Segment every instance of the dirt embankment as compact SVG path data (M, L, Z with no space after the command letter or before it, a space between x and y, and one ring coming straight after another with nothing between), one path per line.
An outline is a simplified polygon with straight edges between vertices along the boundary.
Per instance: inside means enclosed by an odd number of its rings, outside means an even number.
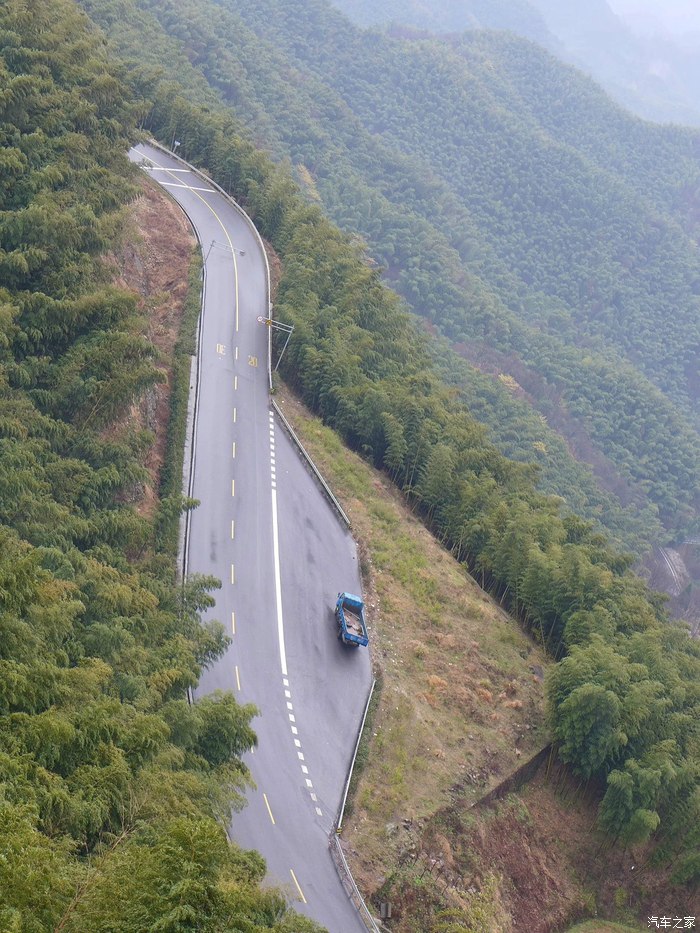
M647 929L647 917L664 915L687 917L700 915L700 892L670 883L674 859L666 864L655 864L650 846L622 847L598 830L595 816L602 788L585 784L572 776L562 764L543 765L534 779L493 807L473 806L470 800L460 796L417 828L405 827L404 856L379 890L380 899L391 901L394 933L425 933L442 910L464 910L466 918L483 917L483 929L493 933L560 933L579 919L599 917L631 925L633 929Z
M156 184L145 178L141 182L142 194L130 207L127 228L118 247L107 257L107 265L113 272L113 283L136 294L144 322L144 334L158 351L157 365L165 378L133 405L125 418L110 430L113 434L128 428L153 432L154 441L148 450L145 462L150 478L145 487L133 492L134 506L140 515L151 516L156 504L160 473L165 453L171 389L173 355L179 333L188 287L188 274L196 240L189 223L182 211Z

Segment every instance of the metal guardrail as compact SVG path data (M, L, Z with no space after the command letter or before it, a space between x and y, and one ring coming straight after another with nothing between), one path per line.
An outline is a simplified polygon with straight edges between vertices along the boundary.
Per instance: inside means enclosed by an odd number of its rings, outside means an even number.
M382 933L368 909L349 867L339 838L350 784L363 731L376 683L373 679L360 726L344 790L343 797L335 828L331 836L330 847L341 882L370 933ZM155 140L151 140L151 144L186 166L217 190L244 218L256 236L265 260L266 272L266 293L268 314L271 314L269 262L261 236L247 213L226 191L208 176ZM350 528L350 520L291 426L275 400L271 398L271 404L284 427L304 458L343 522ZM188 487L188 495L191 499L195 460L197 412L200 382L201 342L200 337L204 313L200 313L200 320L197 336L197 370ZM190 513L188 509L185 520L185 533L182 565L183 579L186 575L189 546ZM268 381L270 393L272 390L271 349L271 328L268 326ZM202 311L206 292L206 265L203 264ZM188 691L188 701L192 702L191 691Z
M350 520L315 464L291 426L275 400L271 398L271 404L286 430L304 458L338 514L349 529L351 525Z
M369 692L357 737L345 785L344 792L336 823L335 834L341 834L346 803L353 772L370 705L376 685L376 679L373 678L372 684Z
M263 240L253 221L242 206L223 188L207 174L194 166L155 139L150 139L149 143L187 167L218 191L234 208L243 217L257 241L264 259L266 271L266 314L270 314L272 309L271 300L271 280L269 262ZM268 378L271 389L272 387L272 380L268 362Z
M205 263L202 267L201 307L196 336L196 367L194 398L192 410L192 428L190 438L189 462L186 495L191 499L193 494L196 454L197 420L201 383L200 379L202 344L201 336L202 334L207 280ZM189 547L191 516L191 511L189 507L185 513L185 522L181 570L182 580L186 580L189 556ZM199 237L193 223L192 226L199 243ZM200 241L200 251L202 245Z
M354 879L344 854L340 840L347 798L356 760L370 705L376 685L376 679L373 679L360 725L346 781L342 800L330 842L331 850L337 870L347 894L351 898L367 928L374 933L382 933L369 911Z
M333 834L331 842L331 851L335 865L344 888L357 910L364 924L371 933L383 933L369 911L353 877L347 862L338 836Z

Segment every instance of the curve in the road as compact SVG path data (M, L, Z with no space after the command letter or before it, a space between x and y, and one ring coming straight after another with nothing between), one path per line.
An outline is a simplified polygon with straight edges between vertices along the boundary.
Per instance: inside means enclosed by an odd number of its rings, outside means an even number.
M338 590L359 591L360 579L354 542L332 511L283 430L278 430L270 403L266 364L268 329L257 322L269 314L265 260L258 237L244 214L190 167L165 152L143 144L129 154L171 193L190 218L205 252L206 290L201 323L191 493L201 504L190 516L187 572L210 574L222 580L214 615L226 624L232 641L224 657L204 672L197 695L224 688L260 708L254 724L260 744L247 761L257 787L248 794L248 806L233 818L230 835L241 845L258 849L267 860L269 881L285 888L298 909L336 933L357 933L366 929L337 877L328 844L371 679L368 652L346 650L335 638L332 606Z

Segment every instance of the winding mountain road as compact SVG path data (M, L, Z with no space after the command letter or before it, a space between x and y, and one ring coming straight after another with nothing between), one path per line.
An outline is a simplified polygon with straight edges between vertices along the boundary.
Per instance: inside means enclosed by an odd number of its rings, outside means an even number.
M358 933L366 929L338 878L328 845L371 680L368 652L344 648L335 637L333 602L338 590L361 591L355 543L336 517L273 414L269 400L267 366L267 327L257 321L268 316L265 261L257 237L245 217L205 179L169 154L149 145L138 145L129 156L170 193L186 212L198 235L205 256L206 284L200 335L192 495L202 503L190 516L186 573L212 574L222 581L211 616L224 623L232 640L226 655L204 673L196 695L219 689L233 690L240 702L253 702L261 712L253 723L260 744L246 760L257 786L247 794L248 805L232 819L230 836L243 847L258 849L267 861L269 882L285 889L296 909L326 926L331 933Z

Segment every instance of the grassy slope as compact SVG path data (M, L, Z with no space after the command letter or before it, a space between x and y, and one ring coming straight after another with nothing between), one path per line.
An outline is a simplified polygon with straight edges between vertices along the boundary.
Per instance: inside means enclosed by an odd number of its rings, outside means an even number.
M688 915L687 894L668 886L667 871L646 866L645 852L614 847L594 829L597 794L555 768L549 780L543 772L493 810L473 805L548 742L540 674L549 662L512 619L486 595L406 507L400 495L384 476L345 448L334 433L309 414L286 388L278 394L284 411L350 516L359 545L371 634L371 651L380 689L361 748L358 779L354 781L342 836L358 883L376 906L384 899L393 902L395 933L428 933L440 909L465 909L478 930L541 933L564 929L575 919L596 914L628 922L656 909L667 894ZM635 929L592 925L585 933ZM633 876L628 869L635 863L644 869Z
M452 786L465 782L473 800L495 785L547 742L541 674L548 661L540 650L416 519L387 479L341 445L336 435L308 413L286 392L282 407L349 514L360 546L369 613L373 662L382 679L382 697L373 724L374 739L355 801L352 837L367 865L381 866L393 845L387 846L387 824L426 818L449 800Z

